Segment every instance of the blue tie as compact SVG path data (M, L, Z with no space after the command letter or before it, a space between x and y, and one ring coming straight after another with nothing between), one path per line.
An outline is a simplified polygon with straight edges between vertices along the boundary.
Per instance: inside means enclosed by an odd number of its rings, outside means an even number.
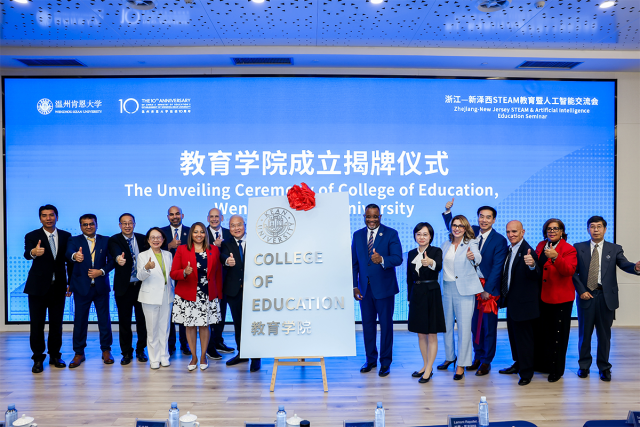
M478 249L481 250L483 241L483 235L481 234L479 241Z
M136 282L138 280L137 277L137 269L136 264L137 262L133 245L132 240L133 242L133 238L129 238L125 240L127 240L131 254L133 262L133 264L131 274L131 278L135 278Z
M238 240L238 244L240 255L241 261L243 261L244 255L242 244L242 240Z

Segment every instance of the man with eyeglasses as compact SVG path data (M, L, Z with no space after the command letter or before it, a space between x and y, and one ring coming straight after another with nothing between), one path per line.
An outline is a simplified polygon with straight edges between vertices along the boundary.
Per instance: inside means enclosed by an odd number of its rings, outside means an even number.
M616 266L627 273L640 275L640 261L635 264L627 260L621 246L604 240L607 228L607 221L602 216L593 216L587 221L588 231L592 239L574 245L577 252L578 265L573 280L579 298L577 306L579 329L579 364L578 377L587 378L590 372L590 367L592 363L591 348L591 341L594 327L597 335L597 363L601 381L611 382L611 364L609 360L611 332L615 311L619 306L617 275Z
M115 261L114 286L113 286L118 313L119 327L119 339L122 356L121 365L128 365L133 360L133 348L132 315L135 311L137 339L135 352L137 360L144 363L148 360L145 351L147 343L147 332L145 319L141 304L138 300L141 282L137 277L137 269L136 260L139 253L149 248L144 235L133 232L136 226L134 215L129 213L124 213L119 218L119 225L121 232L110 237L108 244L110 255Z
M100 347L102 351L102 358L105 364L113 364L114 360L111 353L112 337L109 304L110 287L108 275L114 267L114 262L108 250L108 237L97 234L97 217L93 214L86 214L81 216L79 220L81 228L83 234L71 237L68 242L66 254L67 259L74 263L70 283L70 290L73 294L75 311L73 337L73 347L75 355L68 367L72 369L81 365L85 360L84 350L86 346L87 333L90 308L93 302L95 307L100 335Z
M500 288L502 277L502 268L507 255L508 247L506 238L492 228L496 221L497 211L491 206L482 206L477 210L478 226L474 225L472 227L477 239L480 252L482 256L482 261L476 270L480 278L484 279L483 292L479 295L483 301L487 301L492 297L500 297ZM487 313L480 313L479 304L475 304L472 322L472 329L474 353L474 359L472 365L467 367L468 371L476 370L476 376L483 376L489 374L492 362L496 353L498 315L492 311ZM449 231L453 215L451 209L454 203L454 198L445 204L445 211L442 215L446 226ZM451 361L446 361L437 367L441 370L447 369ZM480 330L477 329L480 321Z
M376 345L377 325L375 319L379 319L381 329L380 344L380 360L381 366L378 374L381 378L389 375L392 361L393 331L393 316L395 300L395 296L399 291L395 269L402 264L402 247L397 231L380 223L382 215L378 206L373 203L366 206L364 217L365 227L354 233L352 243L352 265L354 298L360 302L362 317L362 324L366 355L366 363L360 368L360 373L367 373L377 366L378 352Z

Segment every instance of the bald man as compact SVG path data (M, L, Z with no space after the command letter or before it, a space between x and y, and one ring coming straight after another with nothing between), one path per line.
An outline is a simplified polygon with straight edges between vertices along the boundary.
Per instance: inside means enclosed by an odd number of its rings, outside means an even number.
M510 245L503 269L501 292L500 307L507 307L507 320L508 334L514 363L511 367L500 370L500 374L514 374L519 373L520 377L518 384L522 386L529 384L533 376L534 358L533 320L539 317L540 275L540 270L537 264L538 259L535 251L524 239L525 231L520 221L511 221L507 224L506 233Z

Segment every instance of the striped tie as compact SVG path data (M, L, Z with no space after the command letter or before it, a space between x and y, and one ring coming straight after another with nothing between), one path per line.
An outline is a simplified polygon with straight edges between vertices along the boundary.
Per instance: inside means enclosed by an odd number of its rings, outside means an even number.
M600 265L598 245L596 243L593 251L588 273L587 286L590 291L594 291L598 286L598 276Z
M87 237L87 239L90 243L89 247L91 255L92 263L93 265L95 261L95 238L91 238Z
M133 245L133 236L132 238L128 238L126 239L128 243L131 254L131 255L133 262L131 274L131 278L136 280L137 282L137 262Z
M369 256L371 256L373 251L373 247L374 239L373 241L374 235L374 230L371 230L370 233L368 241L368 252Z

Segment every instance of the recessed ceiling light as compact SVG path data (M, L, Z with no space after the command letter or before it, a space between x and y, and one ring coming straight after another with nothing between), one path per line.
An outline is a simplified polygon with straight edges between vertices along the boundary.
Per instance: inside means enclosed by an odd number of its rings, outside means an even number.
M383 0L371 0L369 1L373 4L379 4L383 2Z
M606 1L600 4L600 8L609 8L615 5L615 1Z
M28 3L28 0L13 0L17 3L21 3L24 4Z
M266 0L251 0L252 2L257 3L262 3Z

